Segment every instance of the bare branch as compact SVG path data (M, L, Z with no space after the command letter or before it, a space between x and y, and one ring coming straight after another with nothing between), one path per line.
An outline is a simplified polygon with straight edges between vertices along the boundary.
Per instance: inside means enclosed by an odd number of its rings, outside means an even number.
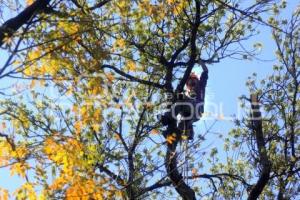
M102 69L106 69L105 68L111 69L118 74L129 79L130 81L134 82L138 82L142 84L149 85L157 88L164 89L164 85L157 83L141 79L138 78L126 73L119 69L114 66L110 65L104 65L100 68Z

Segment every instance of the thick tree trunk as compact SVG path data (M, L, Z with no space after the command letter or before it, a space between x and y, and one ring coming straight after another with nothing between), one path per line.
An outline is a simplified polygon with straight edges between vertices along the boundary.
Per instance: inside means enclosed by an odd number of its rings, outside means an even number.
M262 118L260 110L258 98L257 94L252 94L251 97L252 121L252 129L254 133L256 139L257 147L259 155L259 161L262 168L262 170L259 178L256 184L252 188L248 197L248 200L256 200L262 192L264 188L267 184L270 178L271 168L271 164L268 157L265 145L265 142L262 127Z
M178 134L179 133L177 133L177 137L175 141L171 143L168 143L167 147L166 160L166 169L169 177L176 190L184 200L196 200L195 194L194 190L189 187L184 181L183 176L179 173L177 163L176 147L180 138ZM171 127L173 128L167 129L171 132L168 134L177 132L176 129L175 127Z

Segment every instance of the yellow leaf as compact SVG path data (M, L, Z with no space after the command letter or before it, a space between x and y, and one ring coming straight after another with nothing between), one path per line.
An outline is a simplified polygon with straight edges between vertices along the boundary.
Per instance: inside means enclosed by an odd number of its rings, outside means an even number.
M88 179L88 180L80 178L81 177L75 177L70 185L66 191L66 200L84 200L95 199L100 200L104 199L104 193L108 193L110 191L105 191L102 187L97 185L94 180L92 180ZM110 199L112 198L107 198Z
M122 16L126 16L128 13L130 9L130 1L126 0L118 0L116 5L117 5L118 8L121 15Z
M116 78L112 75L114 74L109 73L107 74L106 75L106 76L109 81L110 82L111 82Z
M95 120L95 121L99 122L101 118L101 110L100 109L96 109L94 112L93 116Z
M26 5L30 6L28 5L30 5L35 1L33 0L26 0Z
M32 69L30 67L26 67L23 72L24 74L28 76L32 75Z
M35 192L33 183L30 183L28 182L24 184L14 192L14 195L16 195L16 199L20 199L33 200L37 200L37 197L36 192Z
M167 0L167 2L171 7L172 5L173 11L173 12L175 15L179 15L184 9L184 8L188 6L188 1L171 0L170 0Z
M77 105L73 105L72 110L76 115L78 112L78 106Z
M175 3L177 1L175 0L167 0L168 4L170 4L170 5Z
M99 132L100 130L100 126L97 122L97 124L93 124L92 127L95 132Z
M69 86L67 90L66 95L72 95L73 91L73 87L71 86Z
M67 180L65 179L66 178L61 176L59 177L53 181L52 185L50 185L50 189L53 190L61 189L67 182Z
M32 80L29 87L31 88L29 89L31 89L35 87L36 81L34 80Z
M42 87L44 87L46 85L46 81L44 80L40 80L39 82Z
M189 138L185 135L183 135L181 136L182 140L187 140Z
M27 163L17 163L13 164L10 168L10 172L11 176L15 175L16 174L22 177L23 178L25 178L25 174L27 169L28 171L29 167Z
M26 146L25 145L21 145L17 147L16 148L11 154L11 156L16 158L19 159L24 159L28 154L28 150Z
M74 125L75 130L76 134L80 133L82 129L82 122L80 121L76 121Z
M47 71L47 67L44 65L42 65L39 70L41 71L39 72L43 75L44 73L45 75Z
M20 122L21 122L23 127L27 129L30 127L30 122L27 116L27 113L23 111L22 110L19 114L19 119L16 123L15 121L16 124L13 125L16 125L16 128L20 127Z
M4 37L3 42L4 43L8 45L10 45L12 42L13 41L11 37Z
M11 161L11 156L12 150L11 145L6 141L0 141L0 166L7 165L9 161L10 159Z
M79 26L78 24L68 22L64 21L60 21L59 20L58 25L57 27L61 30L69 34L73 34L77 32L78 32Z
M166 139L167 143L172 144L176 139L176 134L171 134L173 135L168 135Z
M80 112L82 116L85 116L87 113L87 107L86 106L82 106L81 111L82 112Z
M126 66L126 68L130 71L134 71L132 72L136 71L136 66L135 62L131 61L129 61Z
M34 60L40 57L41 56L41 52L38 50L33 50L29 52L28 55L28 59L30 60Z
M117 39L115 42L116 46L119 47L124 48L126 44L126 41L124 39L120 38L121 39Z
M9 194L7 189L0 188L0 200L8 200L9 198Z
M47 200L47 191L45 190L43 190L40 194L38 199L41 200Z
M142 10L144 10L148 13L146 14L151 14L152 6L153 5L151 5L149 0L145 0L143 1L139 4L139 8Z
M114 134L114 138L117 140L120 140L120 136L118 134Z
M21 61L17 60L16 59L13 63L13 65L17 65L21 64Z
M48 67L47 66L47 71L50 75L55 76L56 76L56 75L58 72L60 68L60 64L59 61L53 58L48 59L50 60L45 59L44 61L43 59L43 65L47 65Z
M123 106L121 104L117 103L116 105L115 103L115 108L118 109L119 109Z
M159 134L159 131L157 129L153 129L150 133L155 135Z

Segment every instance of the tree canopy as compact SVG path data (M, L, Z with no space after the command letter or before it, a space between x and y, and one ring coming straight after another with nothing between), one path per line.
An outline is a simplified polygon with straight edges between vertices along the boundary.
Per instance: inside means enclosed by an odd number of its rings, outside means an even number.
M186 200L203 199L295 199L299 196L299 157L299 125L300 24L300 10L298 6L288 19L281 19L279 13L286 8L286 1L267 0L261 1L211 0L152 0L94 0L39 0L22 2L7 0L0 0L3 22L0 28L0 48L8 55L0 71L0 81L9 88L1 91L0 166L23 179L24 183L11 195L4 187L0 192L1 198L30 199L159 199L181 198ZM260 81L255 74L246 81L249 91L240 97L247 111L242 119L235 119L236 126L223 139L225 156L220 154L216 148L208 149L209 157L204 157L202 145L210 129L189 143L174 133L175 129L170 125L163 127L157 116L174 103L173 94L183 93L186 81L195 67L205 65L210 69L214 63L221 63L225 59L254 60L263 44L255 43L252 49L243 45L260 31L261 26L270 29L276 46L277 61L272 74ZM11 19L4 16L9 12L15 13ZM162 133L167 130L168 134L164 137Z

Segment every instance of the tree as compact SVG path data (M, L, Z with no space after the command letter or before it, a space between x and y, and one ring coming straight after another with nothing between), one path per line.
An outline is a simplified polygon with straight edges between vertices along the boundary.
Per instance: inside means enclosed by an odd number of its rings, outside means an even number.
M289 199L299 198L299 187L298 183L299 175L299 113L299 63L299 44L300 31L299 26L299 8L293 15L290 21L285 20L276 20L273 18L272 23L276 26L285 26L287 34L282 33L277 30L273 29L273 37L277 47L276 53L278 60L278 64L274 65L274 73L268 77L260 81L260 86L257 85L255 76L249 79L248 84L251 93L255 94L251 99L243 98L251 102L252 111L251 118L247 118L238 123L239 127L232 132L238 144L241 145L240 141L247 141L247 144L250 149L248 157L254 172L260 176L250 192L249 199L256 199L260 194L266 197L264 198ZM259 109L264 113L263 117Z
M61 199L109 199L113 198L144 199L149 196L156 198L171 194L175 190L184 199L196 199L196 194L203 197L209 190L207 197L215 197L218 191L223 198L229 196L216 187L215 181L232 180L240 182L248 187L247 179L235 171L207 174L192 173L184 177L181 172L183 165L179 162L184 151L178 152L178 145L182 139L172 135L174 128L171 124L167 128L170 132L165 140L162 136L164 129L156 117L165 102L175 103L167 97L182 91L186 81L193 68L199 63L208 65L229 57L244 58L251 54L239 44L257 33L253 24L263 22L261 16L274 1L257 1L250 5L240 5L232 1L170 1L93 1L52 1L47 11L32 15L34 23L29 23L27 28L21 31L22 44L11 43L17 58L11 57L3 69L10 69L4 76L21 79L31 87L14 98L8 97L2 101L2 122L1 144L2 166L9 166L13 174L17 174L26 180L16 194L18 199L32 198ZM208 181L208 189L192 188L185 182L193 178L202 178ZM194 148L190 160L200 165L197 147L202 141L200 137L191 144ZM20 39L16 28L13 40ZM220 188L229 188L230 181ZM37 187L42 188L42 192L36 193Z

